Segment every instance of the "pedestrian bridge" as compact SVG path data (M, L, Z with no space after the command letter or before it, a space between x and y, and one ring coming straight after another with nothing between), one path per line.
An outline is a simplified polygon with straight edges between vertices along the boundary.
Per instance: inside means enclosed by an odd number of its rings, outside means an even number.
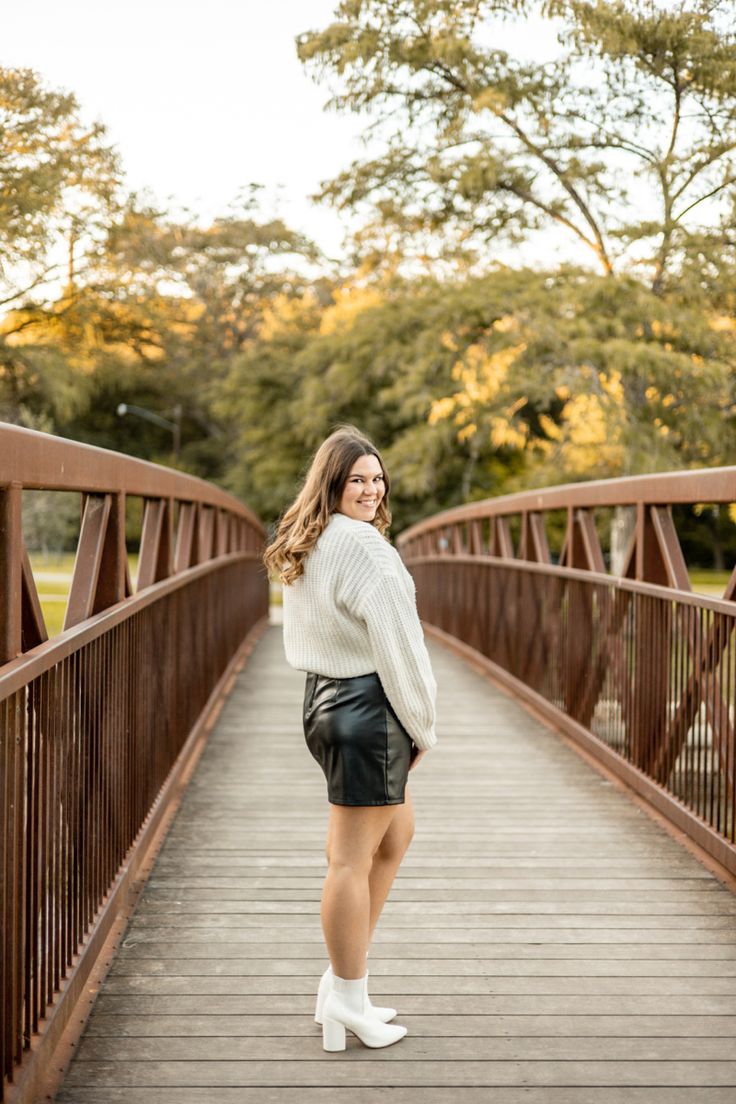
M323 777L306 750L301 731L302 674L288 667L260 559L265 534L257 517L218 489L172 471L7 426L0 431L0 595L4 614L0 682L3 1019L1 1037L7 1102L55 1098L64 1104L332 1101L404 1101L515 1104L732 1102L736 1085L735 574L722 598L693 595L672 519L672 503L736 501L736 468L582 484L458 507L403 533L397 543L414 577L439 690L438 744L410 777L418 829L383 912L369 959L372 998L396 1006L410 1033L398 1046L372 1052L351 1037L345 1054L325 1054L312 1014L317 981L326 964L319 917L326 809ZM22 537L22 490L35 487L79 491L84 509L64 632L49 641ZM635 517L616 575L609 568L600 517L619 506ZM135 589L127 572L126 516L135 499L141 502L140 556Z

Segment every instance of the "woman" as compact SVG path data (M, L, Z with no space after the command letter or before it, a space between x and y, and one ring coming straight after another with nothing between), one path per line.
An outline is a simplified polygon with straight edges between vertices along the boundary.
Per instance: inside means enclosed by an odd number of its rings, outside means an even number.
M397 1014L393 1008L375 1008L368 999L366 961L370 940L397 870L414 832L414 818L406 777L435 742L436 685L417 612L414 584L398 553L383 535L390 524L388 475L377 448L353 426L340 426L317 449L300 493L281 518L275 538L263 557L267 568L282 578L284 643L287 662L306 673L303 719L306 744L326 776L329 808L326 850L328 863L321 904L321 918L330 965L320 981L315 1018L322 1025L325 1050L345 1050L345 1028L354 1032L367 1047L384 1047L404 1037L407 1028L387 1022Z

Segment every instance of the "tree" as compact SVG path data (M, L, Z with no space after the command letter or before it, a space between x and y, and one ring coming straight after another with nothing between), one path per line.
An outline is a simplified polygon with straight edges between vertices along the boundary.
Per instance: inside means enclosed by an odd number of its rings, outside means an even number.
M236 461L230 471L230 485L268 519L275 519L295 494L309 456L335 423L349 420L362 428L382 448L393 479L394 531L440 509L474 499L558 482L736 462L736 401L733 345L729 332L713 327L695 306L653 293L631 277L606 277L572 268L558 272L496 272L481 278L393 282L380 290L351 289L352 308L345 308L346 287L333 289L331 305L321 306L314 295L278 304L258 340L233 361L224 399L237 418Z
M376 156L357 162L323 187L321 197L343 208L370 212L374 224L391 227L404 243L434 241L437 255L480 257L487 267L489 243L519 240L533 231L553 226L564 232L606 275L631 267L659 294L687 273L694 292L719 290L719 277L736 271L732 218L736 189L736 41L733 0L698 0L664 4L651 0L549 0L540 6L528 0L341 0L330 26L298 37L298 56L317 77L332 80L331 107L373 115L372 131L385 136L385 148ZM502 21L523 19L536 10L550 20L550 36L559 33L559 57L544 63L524 63L494 44ZM732 305L731 289L720 296Z
M111 287L119 287L121 274L126 273L127 294L147 303L149 316L162 318L156 329L161 362L158 370L166 381L165 390L183 406L185 429L182 462L207 478L222 478L227 465L235 462L231 429L235 412L221 400L223 381L227 378L232 361L255 340L275 300L300 296L311 281L307 271L321 256L313 243L277 218L262 218L259 211L259 187L251 184L224 215L205 225L187 211L177 217L159 210L137 197L131 197L120 221L110 230L107 259Z
M294 295L306 286L305 263L318 257L314 245L276 218L259 218L257 188L253 187L221 217L206 225L187 212L175 216L139 194L126 197L110 215L105 234L87 256L85 268L51 302L30 300L8 313L0 323L0 417L15 420L47 413L56 433L179 466L209 479L222 478L230 459L232 418L223 405L216 415L213 404L232 358L253 340L274 297ZM165 428L116 416L119 403L137 404L171 418L175 405L181 409L182 449L177 458L172 455L172 437Z
M104 230L111 209L116 203L120 181L119 159L107 142L105 129L99 122L87 126L80 118L78 103L73 95L44 88L40 76L30 69L0 68L0 307L18 303L34 289L66 266L69 278L73 277L80 237ZM62 237L67 245L67 261L51 261L49 253ZM25 284L18 283L18 273L25 274Z
M454 390L433 405L430 420L451 419L464 439L481 433L497 445L506 444L524 451L527 461L520 475L507 481L507 490L556 482L733 463L736 458L736 354L731 333L682 297L657 295L632 277L599 277L583 270L570 268L548 273L525 272L492 275L474 284L486 297L489 323L482 339L465 346L451 330L442 339L456 348L459 355L453 370Z
M0 306L6 312L0 323L0 418L32 424L37 417L49 416L52 426L73 415L84 402L84 383L76 377L73 364L62 344L50 336L65 327L69 335L72 321L63 317L75 306L74 287L100 243L119 201L120 164L101 123L84 124L74 95L47 89L38 74L29 69L0 68ZM44 340L37 340L40 320L47 326Z

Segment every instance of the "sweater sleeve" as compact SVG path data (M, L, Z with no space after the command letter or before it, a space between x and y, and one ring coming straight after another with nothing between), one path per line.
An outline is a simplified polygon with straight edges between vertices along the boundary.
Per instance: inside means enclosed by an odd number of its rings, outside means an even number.
M371 644L376 669L387 697L396 714L418 748L426 751L435 745L436 695L437 688L417 611L415 600L398 574L381 572L360 599L356 612L365 623Z

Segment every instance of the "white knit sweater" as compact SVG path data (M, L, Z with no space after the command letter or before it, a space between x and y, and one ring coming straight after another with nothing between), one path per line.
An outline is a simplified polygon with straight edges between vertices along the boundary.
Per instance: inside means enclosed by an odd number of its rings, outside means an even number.
M390 705L418 748L427 750L436 744L435 721L436 685L417 612L415 584L397 551L372 524L335 511L304 562L304 573L292 584L283 586L283 638L287 661L292 667L339 679L377 672Z

